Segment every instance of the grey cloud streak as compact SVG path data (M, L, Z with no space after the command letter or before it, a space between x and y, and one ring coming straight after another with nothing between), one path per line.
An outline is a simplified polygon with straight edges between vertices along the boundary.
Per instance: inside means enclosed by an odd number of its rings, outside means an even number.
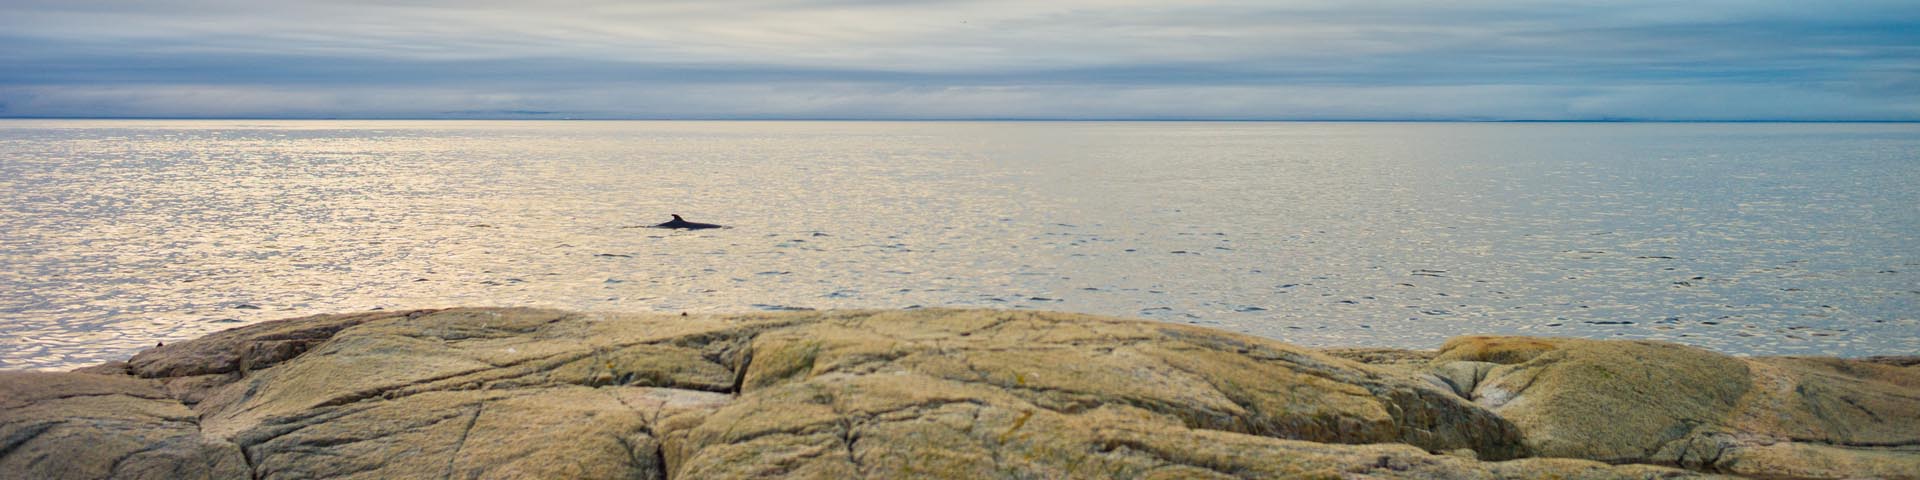
M1440 8L1419 2L1300 2L1018 1L578 2L524 6L519 2L47 2L28 0L0 4L0 116L520 117L643 118L988 118L1920 120L1920 9L1909 2L1852 2L1827 6L1801 2L1463 2Z

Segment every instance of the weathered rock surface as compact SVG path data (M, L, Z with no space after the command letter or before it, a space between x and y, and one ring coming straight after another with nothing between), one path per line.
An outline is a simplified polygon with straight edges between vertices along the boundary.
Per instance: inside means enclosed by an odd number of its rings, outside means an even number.
M167 395L158 382L119 375L36 372L0 372L0 477L28 479L77 479L112 478L171 479L247 478L248 468L239 448L226 440L202 436L194 413Z
M1787 476L1912 478L1916 366L1827 359L1739 359L1666 344L1469 338L1436 353L1362 349L1319 352L1261 339L1184 326L1059 313L942 310L821 312L703 316L592 314L526 309L454 309L310 317L262 323L149 350L126 362L62 373L0 373L0 478L914 478L1659 478L1701 475L1674 467Z
M1447 342L1428 371L1470 398L1518 425L1533 455L1584 458L1616 463L1661 463L1708 471L1771 477L1836 478L1920 478L1920 368L1892 362L1790 357L1738 358L1689 347L1656 342L1504 337L1460 337Z

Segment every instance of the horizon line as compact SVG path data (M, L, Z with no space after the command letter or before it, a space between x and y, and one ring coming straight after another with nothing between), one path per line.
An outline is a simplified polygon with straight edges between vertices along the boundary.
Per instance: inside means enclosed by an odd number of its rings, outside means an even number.
M254 120L321 121L359 120L374 121L697 121L775 122L780 121L847 122L1118 122L1321 123L1641 123L1920 123L1920 119L1690 119L1608 118L1574 119L1389 118L1290 118L1286 117L1264 118L1152 117L814 117L575 117L535 116L484 116L470 117L413 115L391 116L90 116L80 115L16 116L0 115L0 120Z

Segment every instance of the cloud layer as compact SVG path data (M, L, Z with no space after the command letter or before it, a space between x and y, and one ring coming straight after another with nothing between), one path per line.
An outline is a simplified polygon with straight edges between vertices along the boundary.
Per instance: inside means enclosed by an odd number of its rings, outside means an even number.
M1236 1L1190 2L1143 1L859 0L639 2L606 1L530 2L445 1L359 2L12 0L0 6L0 116L496 117L653 118L986 118L1920 120L1920 7L1909 1L1858 1L1832 5L1795 1L1452 2Z

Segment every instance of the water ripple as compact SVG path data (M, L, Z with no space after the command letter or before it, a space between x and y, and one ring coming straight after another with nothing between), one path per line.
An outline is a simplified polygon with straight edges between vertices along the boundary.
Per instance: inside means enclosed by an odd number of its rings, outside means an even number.
M0 121L0 368L62 368L125 357L142 348L261 320L328 312L469 305L530 305L586 310L689 312L955 306L1083 311L1203 325L1312 345L1431 347L1453 334L1501 333L1669 340L1745 354L1909 354L1920 349L1920 251L1919 127L1908 125L1668 125L692 122ZM671 213L735 228L697 231L640 230Z

